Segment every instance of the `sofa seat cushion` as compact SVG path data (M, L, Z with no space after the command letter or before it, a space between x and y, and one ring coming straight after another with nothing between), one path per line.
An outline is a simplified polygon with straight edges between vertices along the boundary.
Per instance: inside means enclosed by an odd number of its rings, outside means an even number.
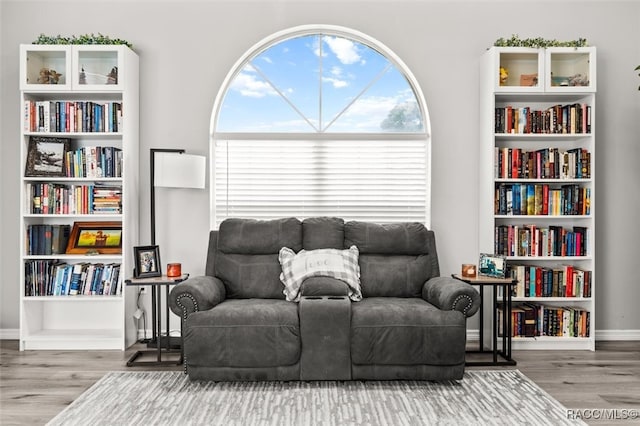
M457 311L443 311L420 298L402 298L380 297L378 298L364 298L361 302L352 304L351 339L351 355L353 364L360 365L456 365L464 362L466 337L466 328L464 315Z
M207 311L193 313L187 318L185 328L185 356L188 364L221 367L270 367L292 365L298 363L300 356L300 337L298 311L298 305L283 300L267 299L241 299L231 300L227 300Z

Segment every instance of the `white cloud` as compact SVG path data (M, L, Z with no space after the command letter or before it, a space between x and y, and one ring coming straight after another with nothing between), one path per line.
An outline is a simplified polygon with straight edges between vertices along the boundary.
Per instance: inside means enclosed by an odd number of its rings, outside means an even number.
M260 58L262 59L262 60L270 64L273 64L273 62L270 57L266 56Z
M242 72L236 76L230 88L238 92L243 96L257 98L261 98L268 95L277 95L277 93L268 83L256 79L256 76Z
M352 131L357 128L360 131L379 131L381 122L386 118L389 112L398 102L398 97L363 97L354 102L335 123L331 127L331 131Z
M357 50L357 46L350 40L344 38L338 37L323 37L324 40L331 50L336 56L341 63L349 65L349 64L353 64L361 60L361 58Z
M335 78L329 77L323 77L322 80L324 82L330 83L332 84L334 88L343 88L348 86L350 84L346 81Z
M383 116L384 119L390 110L398 103L398 98L394 97L362 97L352 104L349 109L345 112L345 116L356 117L365 116L363 117L378 116Z
M330 71L331 74L335 76L339 76L342 75L342 68L338 66L333 66Z

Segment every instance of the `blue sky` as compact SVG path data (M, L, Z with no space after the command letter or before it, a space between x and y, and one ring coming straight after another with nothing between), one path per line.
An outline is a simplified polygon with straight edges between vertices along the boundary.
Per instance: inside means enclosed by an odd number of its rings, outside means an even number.
M407 103L416 104L415 96L405 77L383 56L374 50L360 43L342 37L330 36L307 35L282 41L253 57L235 77L230 85L222 105L217 131L226 132L315 132L320 126L324 129L340 112L345 112L326 130L332 132L379 132L381 123L395 106Z

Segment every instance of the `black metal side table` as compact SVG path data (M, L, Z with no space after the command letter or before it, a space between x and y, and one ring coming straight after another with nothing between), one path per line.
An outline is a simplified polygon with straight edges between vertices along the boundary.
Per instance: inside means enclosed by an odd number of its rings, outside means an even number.
M169 306L168 302L170 287L188 279L189 274L184 274L179 277L168 277L165 275L159 277L139 278L131 278L125 280L125 284L129 286L151 286L152 310L152 341L155 341L156 350L140 350L134 353L127 362L127 366L147 366L170 365L180 365L183 361L182 345L180 345L180 357L178 361L162 359L162 354L173 353L179 353L171 348L171 340L169 334L170 325ZM160 330L161 330L162 315L161 306L161 286L165 286L165 291L166 309L165 314L167 335L165 340L166 344L163 348ZM152 354L156 355L155 359L151 361L142 361L138 359L145 354Z
M479 319L479 346L478 350L467 350L468 353L492 353L492 361L467 361L466 366L483 366L516 365L517 363L512 357L512 341L511 330L512 308L512 286L517 285L517 280L510 278L498 278L486 276L468 277L463 277L458 274L452 274L452 277L472 285L479 287L480 300ZM493 291L492 298L492 322L491 326L492 334L492 346L490 350L484 350L484 287L492 287ZM498 288L502 287L502 347L500 351L498 348L498 312ZM503 360L498 360L499 356Z

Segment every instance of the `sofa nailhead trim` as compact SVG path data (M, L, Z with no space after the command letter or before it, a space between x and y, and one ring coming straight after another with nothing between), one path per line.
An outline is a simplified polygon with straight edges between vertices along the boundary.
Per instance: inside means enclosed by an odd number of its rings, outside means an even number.
M463 308L462 313L466 315L467 311L471 308L472 304L472 299L467 295L459 295L454 301L452 305L452 309L456 309L456 307L457 303L463 299L466 299L466 306Z
M183 319L186 320L188 314L187 309L181 302L181 298L185 297L189 298L192 302L194 307L194 312L198 312L199 310L198 305L196 300L191 294L187 293L182 293L176 296L176 304L182 309L183 313Z
M194 308L194 312L198 312L199 310L198 306L197 301L191 294L187 293L183 293L176 296L176 304L182 309L183 315L183 321L186 321L188 314L186 306L181 303L181 299L184 297L188 298L192 301ZM187 357L183 355L183 362L184 374L187 374ZM184 351L184 347L182 350Z

